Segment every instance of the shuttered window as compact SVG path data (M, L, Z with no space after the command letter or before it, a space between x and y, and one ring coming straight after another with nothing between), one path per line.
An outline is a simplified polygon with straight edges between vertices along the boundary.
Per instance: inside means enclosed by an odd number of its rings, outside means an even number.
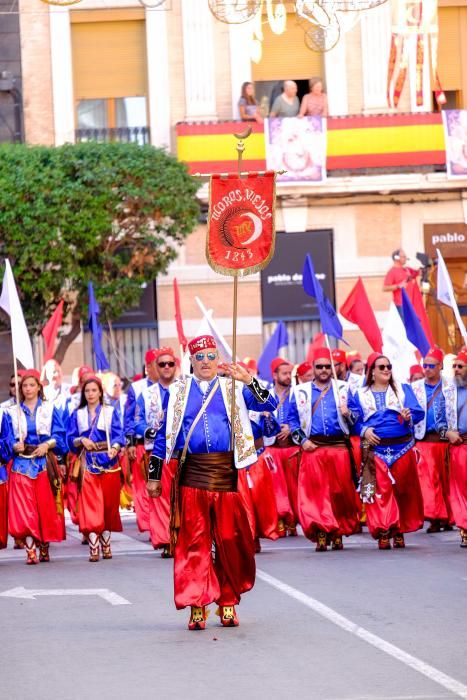
M113 21L87 21L73 22L71 26L74 90L75 100L145 96L147 91L145 20L115 20Z
M310 50L306 45L304 39L304 29L298 24L294 15L289 14L287 18L287 27L285 32L280 35L274 34L267 23L262 24L264 39L262 43L262 58L258 64L252 62L252 70L253 82L292 79L308 79L314 76L323 76L323 55Z
M456 7L440 7L438 11L439 31L438 60L438 71L442 88L449 91L462 90L461 38L461 13L467 10ZM467 36L463 39L467 42Z

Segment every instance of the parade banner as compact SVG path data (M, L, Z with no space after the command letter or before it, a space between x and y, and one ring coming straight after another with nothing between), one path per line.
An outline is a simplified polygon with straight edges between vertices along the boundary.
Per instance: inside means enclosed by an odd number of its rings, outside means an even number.
M326 162L327 140L326 118L318 116L308 116L303 118L265 119L265 126L266 163L268 169L287 172L278 175L277 180L282 183L290 182L294 184L298 182L322 184L326 179Z
M233 276L244 276L266 268L274 253L275 241L275 182L276 176L273 171L263 173L251 173L241 178L234 173L225 176L215 175L211 176L210 201L206 247L206 254L209 265L218 273Z
M445 139L446 149L446 161L447 175L448 179L463 179L467 178L467 110L443 110L442 113Z

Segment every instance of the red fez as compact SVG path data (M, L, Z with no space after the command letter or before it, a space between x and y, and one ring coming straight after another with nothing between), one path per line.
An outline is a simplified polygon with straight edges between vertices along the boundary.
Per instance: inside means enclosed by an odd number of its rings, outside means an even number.
M21 384L25 379L29 378L33 378L40 384L41 384L40 377L40 372L37 370L32 368L30 369L23 370L21 375L19 379Z
M349 368L350 364L355 361L362 361L362 358L360 353L356 351L351 351L346 353L346 363Z
M136 373L132 378L132 382L135 382L140 380L143 379L143 374L141 373Z
M421 366L417 364L410 367L409 375L411 377L416 374L420 374L424 375L424 371L422 367Z
M374 352L368 356L366 364L367 364L367 368L369 368L373 367L377 360L382 357L385 357L382 353Z
M434 346L429 349L424 358L431 357L441 364L443 363L444 354L442 350L438 347Z
M17 373L19 378L22 378L24 375L26 371L27 370L19 369Z
M346 362L346 352L343 350L337 349L333 349L331 355L332 353L332 359L334 363L341 363L345 364Z
M155 359L158 360L161 356L165 355L169 355L175 359L175 354L172 348L167 346L162 346L162 347L156 350L155 352L156 356Z
M291 366L291 364L289 360L279 357L277 357L272 360L270 365L271 373L275 373L278 369L280 366L284 365Z
M156 360L157 360L158 355L157 353L159 352L158 348L150 348L145 354L145 364L147 365Z
M253 372L257 372L257 363L255 359L250 357L245 357L243 361L246 365L248 370L252 371Z
M82 380L85 375L92 374L94 373L94 371L91 367L87 366L81 366L78 371L78 380Z
M216 341L213 336L209 335L202 335L204 336L199 336L193 339L189 342L188 347L190 355L194 355L196 352L209 349L217 349Z
M305 375L308 372L313 369L313 367L311 363L306 361L302 363L297 367L297 369L296 374L300 377Z
M93 374L86 376L86 378L83 383L83 389L87 384L91 382L95 382L102 390L102 382L100 378Z
M331 353L329 349L325 347L321 347L314 350L313 357L313 361L315 362L319 359L325 359L329 361L331 361Z
M466 364L467 364L467 350L461 350L458 354L456 358L456 360L457 360Z

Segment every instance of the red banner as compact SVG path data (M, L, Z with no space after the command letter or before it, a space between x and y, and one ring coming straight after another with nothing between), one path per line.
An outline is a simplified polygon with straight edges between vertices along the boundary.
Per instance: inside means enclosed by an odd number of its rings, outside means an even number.
M210 201L206 254L209 265L216 271L224 275L241 276L251 274L266 267L274 254L275 238L275 172L267 172L263 174L249 173L247 177L240 178L232 173L226 176L215 175L211 176Z

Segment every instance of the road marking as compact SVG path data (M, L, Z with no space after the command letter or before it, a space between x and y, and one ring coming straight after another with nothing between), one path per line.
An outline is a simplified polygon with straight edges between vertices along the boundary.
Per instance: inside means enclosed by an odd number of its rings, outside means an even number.
M93 595L101 598L114 606L119 605L131 605L131 602L114 592L104 588L102 589L26 589L21 586L0 593L0 597L17 598L35 600L37 596L89 596Z
M394 658L460 697L467 700L467 686L459 682L441 671L417 658L353 622L328 606L261 570L257 569L256 573L258 578L276 589L303 604L334 624Z

